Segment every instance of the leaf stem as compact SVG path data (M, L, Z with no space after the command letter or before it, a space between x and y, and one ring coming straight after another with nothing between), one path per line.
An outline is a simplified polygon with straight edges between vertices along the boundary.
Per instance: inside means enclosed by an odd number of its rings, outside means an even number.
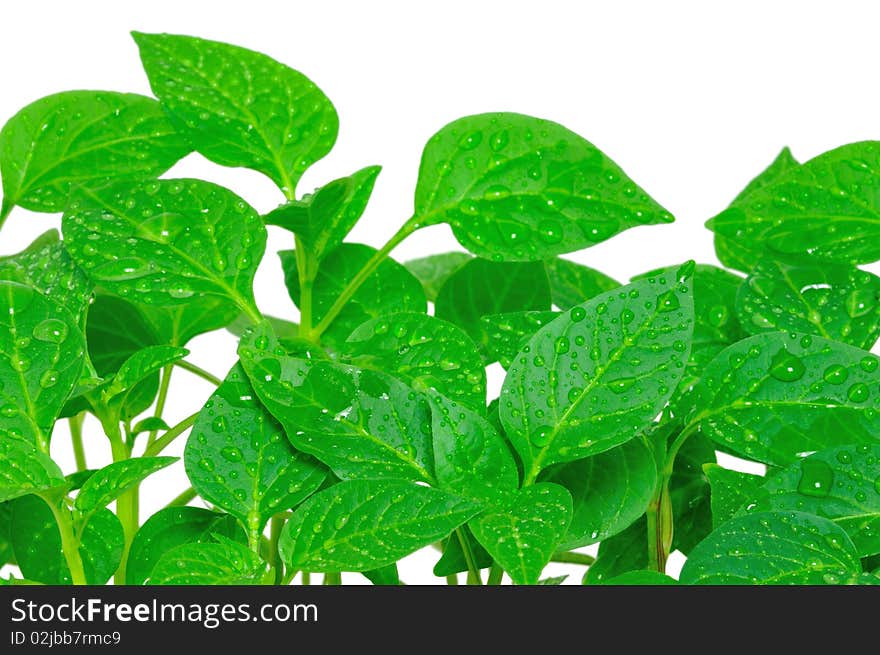
M194 364L185 360L180 360L172 364L195 375L207 381L216 386L221 385L223 381L209 372Z
M60 533L62 552L71 574L71 580L74 585L87 585L87 580L85 574L81 555L79 551L79 540L75 537L72 522L71 512L45 497L41 496L51 509Z
M311 583L311 576L310 572L306 571L302 571L301 584L301 585L305 586L309 586Z
M166 505L166 508L184 506L188 504L192 500L198 496L194 489L190 487L172 500Z
M260 544L262 535L260 515L252 512L248 514L247 526L248 540L249 548L258 555L260 554Z
M596 560L593 556L586 554L574 552L556 552L551 558L550 562L563 563L567 563L588 566L592 565Z
M270 518L270 533L268 546L267 561L270 566L274 568L275 572L275 584L277 585L282 582L284 571L284 564L279 557L278 544L283 526L284 526L285 518L284 514L276 514Z
M494 560L489 573L488 579L486 584L492 586L496 586L501 584L503 577L504 572L501 566L496 562Z
M448 586L458 586L458 576L455 574L450 574L446 576L446 581Z
M295 241L295 255L300 291L300 300L299 304L300 314L300 337L311 341L312 335L312 308L313 304L312 295L314 280L317 267L312 256L298 235L294 235Z
M139 526L138 505L138 488L136 486L117 497L116 503L116 513L124 530L124 547L119 566L114 576L115 583L119 585L125 585L127 560L130 546ZM105 424L111 444L112 453L114 462L123 461L130 458L131 452L128 446L124 443L119 421L115 419Z
M324 574L324 578L323 583L326 586L336 586L341 585L341 573L335 572L329 572Z
M340 294L334 303L320 321L311 332L313 337L320 337L364 282L389 255L391 251L411 234L424 226L422 222L418 220L413 216L393 235L385 245L372 256Z
M457 528L455 532L461 546L468 568L468 574L467 585L481 585L483 584L479 569L476 564L476 560L470 545L461 528Z
M143 456L148 457L158 455L179 436L192 427L200 413L196 412L169 429L159 438L144 451Z
M154 417L161 419L167 401L167 397L169 389L171 376L174 368L174 364L169 364L163 368L161 375L161 380L155 407ZM148 436L147 443L147 448L154 442L158 434L158 430L152 430Z
M14 203L9 202L7 198L4 197L0 206L0 228L1 230L6 220L15 206Z
M84 411L78 414L69 418L69 426L73 451L77 470L79 472L83 471L87 469L87 461L83 441L82 429L85 416Z

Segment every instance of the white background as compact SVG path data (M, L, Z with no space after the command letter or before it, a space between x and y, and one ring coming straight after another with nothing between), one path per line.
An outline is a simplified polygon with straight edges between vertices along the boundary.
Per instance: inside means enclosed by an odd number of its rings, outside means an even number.
M299 194L369 164L383 165L370 206L350 238L379 247L412 212L412 197L422 145L442 125L463 115L494 110L525 112L560 122L595 143L677 218L673 225L636 228L572 257L622 280L647 269L691 259L717 264L705 220L717 212L787 144L800 161L847 142L880 138L880 85L878 79L880 4L872 2L680 2L445 1L441 2L269 2L265 1L29 2L0 3L0 122L40 96L68 89L107 89L150 94L129 30L180 33L225 41L264 52L308 75L329 96L340 114L337 147L302 178ZM269 180L251 171L220 168L193 154L172 170L168 176L200 176L229 186L262 212L283 200ZM272 228L266 257L257 278L256 298L263 312L290 317L297 315L285 292L275 250L292 247L288 237ZM0 255L18 251L40 232L59 224L59 217L15 209L0 237ZM234 360L234 339L221 331L192 342L192 360L222 377ZM169 424L186 416L210 395L210 387L184 372L176 372L167 417ZM144 484L143 517L166 503L186 486L181 463ZM459 247L444 225L419 232L394 253L400 260ZM430 571L437 554L425 552L409 557L400 569L407 583L436 583ZM86 438L91 467L109 462L109 449L95 423L89 423ZM74 468L66 435L58 430L52 452L68 472ZM547 572L578 571L558 565ZM182 440L168 451L180 455Z

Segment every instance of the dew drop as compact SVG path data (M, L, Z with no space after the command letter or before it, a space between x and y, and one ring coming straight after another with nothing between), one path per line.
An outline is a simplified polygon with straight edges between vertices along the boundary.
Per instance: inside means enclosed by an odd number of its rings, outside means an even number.
M835 364L826 368L823 374L823 379L828 383L837 385L842 384L848 379L848 370L843 366L839 364Z
M216 433L222 433L226 432L227 428L227 422L225 416L218 416L213 420L212 425L212 430Z
M538 448L541 448L545 446L550 442L553 432L552 426L541 426L534 430L531 434L529 439L532 445Z
M241 461L243 457L242 453L239 448L233 447L225 447L221 449L220 453L223 458L230 462L236 462Z
M865 356L860 360L859 364L861 369L866 372L871 373L878 369L878 358L870 356Z
M678 297L674 291L670 290L660 295L657 299L656 306L658 312L664 313L673 311L679 308L680 304Z
M561 336L555 340L554 349L557 354L564 354L568 352L570 348L570 340L566 336Z
M875 310L877 299L873 292L866 290L855 290L846 297L845 306L847 314L852 318L856 318L864 316Z
M806 371L805 366L799 358L782 348L772 358L769 371L772 377L783 382L792 382L801 379Z
M199 466L204 470L208 472L213 472L215 467L212 460L204 458L199 461Z
M68 327L66 323L58 319L50 318L41 322L34 328L32 333L34 338L43 342L58 344L64 342L68 335Z
M823 498L827 496L833 487L834 477L834 473L830 465L823 461L809 458L801 461L801 476L797 488L798 492L804 495Z
M45 389L50 388L56 385L58 381L59 375L57 371L53 370L46 370L42 375L39 382L41 387Z
M586 310L582 307L575 307L570 310L570 317L573 322L579 322L584 320L586 316Z
M852 385L848 390L847 397L851 402L860 403L868 399L870 393L867 385L860 382Z
M617 394L621 394L631 388L638 379L634 377L623 377L608 382L607 385L611 391Z

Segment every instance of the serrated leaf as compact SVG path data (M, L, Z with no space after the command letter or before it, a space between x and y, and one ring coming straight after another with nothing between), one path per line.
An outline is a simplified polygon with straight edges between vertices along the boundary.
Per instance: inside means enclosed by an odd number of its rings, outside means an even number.
M745 339L722 351L707 367L701 380L694 389L694 409L688 419L692 428L698 426L702 433L724 448L749 459L776 466L785 466L795 461L800 454L846 444L873 443L880 428L880 418L875 410L877 388L880 381L880 358L852 346L798 333L766 333Z
M286 438L282 428L255 398L255 393L240 364L236 364L202 408L187 441L184 456L187 476L201 497L240 519L244 525L255 531L260 531L271 516L294 507L320 487L326 476L326 469L311 457L295 450Z
M471 254L460 252L450 252L431 255L407 261L403 264L422 284L428 302L435 302L439 290L450 276L465 263L472 259Z
M417 391L434 390L481 413L485 411L486 395L486 372L476 345L462 329L453 324L422 313L394 313L378 319L373 319L359 326L349 337L343 348L346 361L356 366L385 372L396 377Z
M548 483L542 483L522 488L504 506L488 510L469 522L469 526L476 538L508 574L515 584L536 584L542 572L565 535L572 515L572 499L567 490L559 485Z
M532 261L588 247L633 226L671 222L673 217L636 186L615 163L589 142L557 123L512 112L466 116L445 126L431 138L423 151L415 197L415 216L423 223L448 222L460 244L478 256L516 261Z
M13 510L13 546L17 562L22 573L26 578L50 585L71 584L70 572L62 552L61 537L51 509L40 497L30 495L15 499ZM102 509L96 513L83 529L79 549L87 582L92 585L100 585L106 583L116 570L122 557L124 542L123 528L117 517L110 510Z
M95 513L149 476L177 461L177 457L141 457L114 462L93 473L85 482L76 497L73 505L80 514L82 523L87 523Z
M666 403L681 378L688 356L693 325L692 287L686 280L693 271L693 264L679 268L670 268L615 290L600 295L560 316L535 334L509 369L501 391L500 416L506 433L523 461L527 480L534 480L539 472L551 464L585 458L624 443L646 428Z
M61 222L67 250L92 280L113 293L142 304L171 305L189 304L201 296L224 298L254 316L253 279L266 245L266 230L257 212L231 191L209 182L191 179L169 179L132 184L123 182L96 190L85 190L72 201Z
M60 212L64 210L71 190L83 186L100 186L113 179L145 179L157 177L190 151L183 137L176 132L157 101L140 95L102 91L68 91L44 97L26 106L8 121L0 132L0 171L3 181L4 207L18 205L35 211Z
M149 578L154 566L165 553L180 545L197 542L204 543L212 541L212 534L217 534L246 543L246 537L240 525L234 517L198 507L166 507L152 515L139 529L130 546L126 568L126 585L142 585Z
M601 542L595 561L588 569L584 579L584 584L601 584L625 573L644 569L648 567L648 541L646 520L643 516L623 531Z
M854 264L869 263L880 259L880 249L877 245L880 234L880 212L874 192L880 177L880 144L875 141L864 141L835 148L787 171L766 185L748 195L748 202L738 203L711 219L706 225L715 232L729 238L740 237L763 244L766 248L783 254L804 255L829 261Z
M653 496L657 480L657 470L653 453L640 439L634 439L622 445L600 454L546 469L539 479L543 481L555 483L566 488L573 497L573 515L567 531L558 548L562 550L570 550L601 541L622 531L644 514Z
M665 574L656 571L648 570L638 570L634 571L630 571L603 581L599 584L607 585L628 586L645 586L668 585L674 585L678 584L675 579Z
M333 572L368 570L385 566L445 537L480 511L478 505L443 491L404 481L378 480L353 480L338 483L306 500L293 514L282 531L279 546L284 561L293 569Z
M32 289L17 283L0 281L0 387L0 431L7 432L34 442L43 450L48 451L48 444L53 424L78 381L83 367L84 337L75 319L68 311Z
M176 546L165 552L154 565L146 584L152 585L236 585L259 584L266 572L266 565L260 557L245 546L230 539L214 535L220 542L206 543L198 541L186 543Z
M740 514L751 512L796 510L818 515L832 521L844 530L853 542L860 558L880 554L880 462L880 444L875 443L856 446L845 446L820 451L768 476L761 489L752 491L748 499L737 508Z
M485 315L480 320L482 333L487 336L486 349L489 359L493 361L497 360L504 369L509 368L516 356L536 332L551 321L560 316L560 312L550 311L523 311Z
M435 315L462 327L485 350L490 339L480 319L485 315L524 311L548 311L551 305L549 283L542 262L496 262L474 258L456 270L439 290L435 304Z
M519 485L519 476L514 459L506 443L491 424L484 418L469 408L436 393L428 394L432 414L433 458L436 478L439 486L461 496L491 503L516 491Z
M371 166L360 170L350 176L332 181L301 200L293 201L281 206L264 216L264 222L268 225L275 225L295 233L317 262L339 245L363 214L381 167Z
M716 464L706 464L703 468L711 487L711 498L712 526L716 529L725 522L735 516L743 508L749 505L757 498L761 498L765 493L761 491L761 483L765 480L760 476L723 468Z
M321 336L322 344L334 348L341 348L347 338L358 326L371 319L383 317L396 312L426 313L427 305L420 283L403 266L388 257L368 276ZM342 292L377 251L363 244L345 243L333 250L320 264L314 281L312 295L312 310L313 320L316 324L322 320ZM280 251L279 255L285 275L285 282L291 299L299 307L300 299L300 289L294 251Z
M433 481L433 467L429 408L426 400L400 381L386 374L323 360L302 359L285 355L265 321L241 339L239 350L242 365L263 405L279 421L294 447L321 460L340 478L373 478Z
M599 271L563 258L555 258L544 261L550 285L553 304L560 309L564 311L604 292L617 288L620 283Z
M63 484L66 480L61 470L49 456L36 448L32 442L2 433L0 437L0 503L25 495L49 489Z
M792 331L809 333L867 349L872 348L880 333L880 278L870 273L849 265L824 262L788 262L778 259L762 258L751 272L746 283L741 286L736 301L737 312L741 323L750 334L772 331Z
M329 152L337 137L338 119L330 100L307 77L265 55L233 45L186 36L134 32L133 36L140 50L140 55L152 89L172 118L198 151L210 160L224 166L242 166L258 170L272 179L289 197L293 195L296 183L306 169Z
M680 579L681 584L763 584L836 584L839 579L859 576L861 569L855 547L842 529L827 519L802 512L763 512L730 520L723 524L693 549L681 572Z

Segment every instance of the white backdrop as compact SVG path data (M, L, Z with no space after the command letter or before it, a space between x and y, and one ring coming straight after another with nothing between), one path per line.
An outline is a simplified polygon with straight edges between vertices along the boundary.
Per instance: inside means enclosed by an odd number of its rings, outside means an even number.
M702 226L787 144L800 161L847 142L880 138L880 85L877 80L879 4L871 1L600 2L446 0L442 2L283 2L81 1L0 3L0 122L40 96L67 89L107 89L150 94L129 30L180 33L225 41L264 52L309 76L332 100L340 115L340 134L333 152L306 172L298 193L371 164L383 165L370 206L350 238L379 247L412 212L412 197L422 145L442 125L463 115L494 110L516 111L556 120L595 143L677 218L675 224L634 229L572 257L624 280L641 271L690 259L716 264L710 233ZM167 175L201 177L229 186L262 212L283 201L271 182L255 172L220 168L192 154ZM263 312L295 318L296 311L285 292L275 250L292 247L289 237L272 228L267 255L257 277L256 297ZM0 255L18 251L44 230L59 225L59 217L15 209L0 237ZM234 339L218 332L192 342L192 360L222 377L234 360ZM186 372L175 373L167 422L184 418L210 394L210 387ZM182 463L153 477L143 488L143 516L159 508L186 486ZM400 260L459 247L444 225L417 233L393 254ZM408 558L400 569L407 583L437 582L429 572L437 554L423 552ZM86 438L91 467L109 462L109 450L95 423L89 423ZM65 433L58 431L52 453L69 472L73 461ZM577 571L560 565L547 572ZM169 453L181 454L182 440Z

